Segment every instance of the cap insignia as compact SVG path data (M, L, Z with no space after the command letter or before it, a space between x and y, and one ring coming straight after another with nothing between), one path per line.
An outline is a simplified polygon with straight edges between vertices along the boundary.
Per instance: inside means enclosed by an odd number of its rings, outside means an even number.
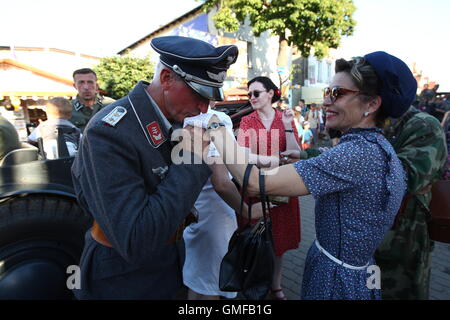
M213 73L208 71L206 71L209 77L214 80L221 83L225 80L226 76L226 71L219 72L218 74Z

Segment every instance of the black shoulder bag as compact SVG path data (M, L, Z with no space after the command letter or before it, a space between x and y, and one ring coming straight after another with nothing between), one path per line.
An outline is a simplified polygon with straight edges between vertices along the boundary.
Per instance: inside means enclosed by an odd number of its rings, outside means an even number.
M261 300L265 298L271 286L274 264L274 252L273 247L271 221L269 215L266 211L270 208L267 197L265 193L265 188L264 175L259 171L260 194L263 210L263 216L256 225L251 226L251 204L248 205L248 222L242 227L236 230L230 240L228 250L221 263L219 279L219 286L222 291L241 291L243 296L250 300ZM244 197L247 192L248 181L252 166L250 163L246 169L242 189L242 195L240 213L242 216Z

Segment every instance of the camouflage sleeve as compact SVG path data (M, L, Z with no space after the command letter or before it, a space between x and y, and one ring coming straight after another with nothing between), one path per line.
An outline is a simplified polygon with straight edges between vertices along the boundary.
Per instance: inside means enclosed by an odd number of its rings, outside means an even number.
M318 156L322 153L319 149L319 148L312 147L305 150L301 150L299 155L299 159L302 160L304 160L312 158Z
M403 165L408 177L408 193L415 193L438 179L446 159L446 149L443 130L438 121L433 117L424 113L419 113L406 122L394 146L397 154Z

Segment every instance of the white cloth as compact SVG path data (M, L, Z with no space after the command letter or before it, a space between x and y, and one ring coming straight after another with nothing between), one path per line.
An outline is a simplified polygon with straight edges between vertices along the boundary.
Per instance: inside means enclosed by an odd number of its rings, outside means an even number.
M196 116L192 117L187 117L185 118L183 123L183 127L185 127L189 125L199 127L206 129L208 125L210 118L214 115L212 114L216 114L220 113L216 111L209 108L207 113L202 113Z
M230 133L233 134L233 126L231 118L223 112L216 111L210 108L209 108L207 113L202 113L198 115L193 117L189 117L185 118L183 124L183 128L189 125L191 126L200 127L206 129L208 125L209 121L214 114L219 118L219 121L225 124L225 126ZM213 143L211 142L209 146L209 150L208 157L216 157L220 155Z
M219 295L228 298L236 298L237 292L224 292L219 289L219 277L220 265L224 255L227 251L230 238L237 227L236 217L233 209L226 204L215 191L209 178L195 203L195 207L198 211L199 221L188 226L184 231L184 236L186 255L183 271L183 281L186 286L198 293L205 295ZM232 130L232 123L230 118L223 113L212 110L207 111L212 114L218 114L220 120L226 124L227 129ZM184 125L192 123L189 119Z
M209 179L207 183L200 194L195 204L199 217L198 222L190 225L184 230L184 237L186 252L186 256L183 271L183 281L186 286L198 293L205 295L219 295L228 298L234 298L238 294L234 292L224 292L219 289L219 274L221 262L228 248L228 244L233 233L237 228L237 224L234 210L227 205L214 190Z
M49 159L58 159L58 155L57 140L51 140L47 140L43 142L43 147L46 154L46 158ZM69 156L75 156L78 150L74 144L70 142L66 142L67 147L69 154Z

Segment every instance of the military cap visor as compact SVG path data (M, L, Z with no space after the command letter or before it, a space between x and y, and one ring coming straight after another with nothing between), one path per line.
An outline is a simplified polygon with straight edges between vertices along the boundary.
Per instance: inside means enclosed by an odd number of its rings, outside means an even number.
M170 68L186 82L192 89L203 97L209 100L220 101L224 100L224 96L222 88L229 66L235 62L238 55L238 51L237 47L233 45L221 46L217 48L206 42L196 39L178 36L166 36L152 39L151 44L152 48L160 54L160 59L161 63Z
M189 73L186 73L181 67L176 64L171 65L165 61L161 60L162 64L170 68L178 75L182 78L187 85L197 93L203 97L209 100L216 101L224 101L224 95L222 87L218 87L217 84L213 83L210 84L200 78L196 77Z
M185 81L192 89L203 97L209 99L207 100L216 101L221 101L225 100L223 90L222 88L217 88L203 85L196 83L192 81Z

